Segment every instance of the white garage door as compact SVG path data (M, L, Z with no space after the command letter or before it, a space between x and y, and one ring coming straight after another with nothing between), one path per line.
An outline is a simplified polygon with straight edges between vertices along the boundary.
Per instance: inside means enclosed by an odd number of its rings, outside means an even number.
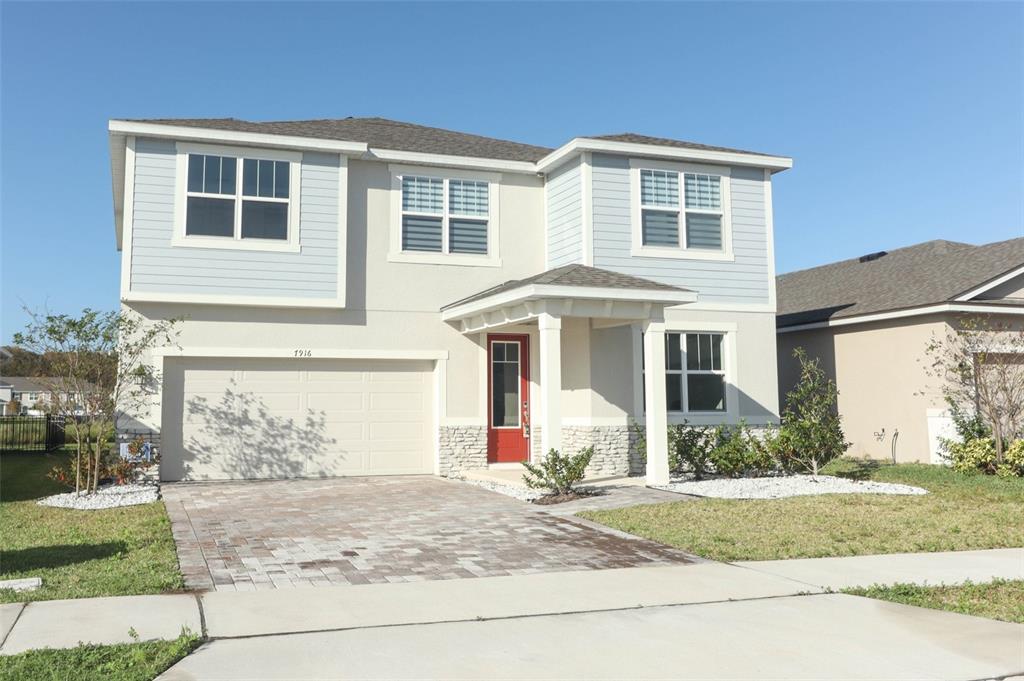
M244 479L432 473L432 365L428 362L315 360L169 359L165 372L161 477L166 480Z

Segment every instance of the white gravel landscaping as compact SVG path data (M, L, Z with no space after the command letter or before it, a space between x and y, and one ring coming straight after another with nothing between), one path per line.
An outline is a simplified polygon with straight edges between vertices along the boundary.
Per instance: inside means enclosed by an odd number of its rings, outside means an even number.
M94 493L80 495L73 492L54 495L37 500L39 505L80 510L96 510L137 505L145 504L157 501L158 497L158 486L154 484L128 484L124 485L112 485L101 487Z
M695 496L734 499L770 499L825 494L872 494L917 495L928 494L927 490L910 485L853 480L831 476L794 475L790 476L747 478L722 478L697 481L692 479L674 481L661 489Z
M495 492L503 494L524 501L528 502L543 496L544 492L521 486L505 484L489 481L460 478L459 480L465 483L474 485Z

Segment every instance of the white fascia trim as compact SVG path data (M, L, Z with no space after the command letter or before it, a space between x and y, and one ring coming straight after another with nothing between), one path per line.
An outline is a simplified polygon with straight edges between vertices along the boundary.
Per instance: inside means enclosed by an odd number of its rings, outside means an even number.
M686 311L698 310L705 311L740 312L763 313L776 313L776 305L769 303L729 303L721 302L706 301L692 303L685 306Z
M375 160L393 163L403 163L438 167L474 169L537 175L536 164L531 162L515 161L451 155L381 149L373 148L366 153L367 160Z
M589 299L616 301L634 301L664 304L689 303L697 300L697 293L689 291L666 291L654 289L626 289L532 284L470 302L442 311L441 315L442 321L452 321L479 314L486 311L508 305L513 305L533 299L550 298Z
M968 291L955 298L956 301L968 301L983 293L1004 283L1020 275L1024 274L1024 265L1011 270L984 284Z
M250 307L309 308L344 308L344 301L334 298L277 297L210 294L165 293L132 291L121 295L121 301L127 303L139 302L146 303L168 303L214 305L224 305Z
M297 136L234 131L119 120L111 120L108 124L108 132L130 135L161 138L169 138L237 145L247 145L319 151L348 154L365 154L368 148L367 143Z
M547 172L574 155L583 152L598 152L655 158L663 158L759 167L776 171L788 169L793 166L792 158L787 157L716 151L631 143L583 138L575 138L538 161L535 168L539 172Z
M588 151L582 154L580 170L581 193L582 261L585 266L594 266L593 229L593 201L592 156Z
M133 219L134 213L135 144L135 137L128 137L125 142L125 153L123 179L123 212L121 216L121 228L118 234L118 244L121 255L120 291L123 298L130 290L131 276Z
M403 360L448 360L449 351L414 349L403 350L359 349L281 348L200 347L178 348L172 347L153 349L153 355L159 357L230 358L259 358L338 359Z
M978 303L944 303L940 304L888 312L878 313L778 328L776 333L783 333L850 325L920 316L939 313L980 313L1014 315L1024 315L1024 305L1019 307Z

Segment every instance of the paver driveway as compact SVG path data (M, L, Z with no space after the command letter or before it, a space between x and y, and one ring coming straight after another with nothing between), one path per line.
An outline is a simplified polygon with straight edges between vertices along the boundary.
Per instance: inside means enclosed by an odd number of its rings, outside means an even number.
M695 559L685 553L651 541L624 537L577 519L553 515L531 505L467 484L426 476L397 476L306 480L164 484L163 491L187 587L196 589L247 590L299 586L396 582L688 563Z

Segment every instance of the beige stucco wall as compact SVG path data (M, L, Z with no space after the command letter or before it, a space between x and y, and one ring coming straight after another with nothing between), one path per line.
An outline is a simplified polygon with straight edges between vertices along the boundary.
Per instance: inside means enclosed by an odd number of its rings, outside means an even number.
M798 380L799 366L792 356L793 348L803 347L809 356L819 358L826 371L836 382L839 392L839 410L847 439L851 444L850 455L887 459L892 456L893 434L897 430L896 457L898 461L929 461L927 409L941 409L944 405L936 380L927 374L925 349L930 339L944 337L949 327L946 317L939 315L778 334L780 388L781 401Z

